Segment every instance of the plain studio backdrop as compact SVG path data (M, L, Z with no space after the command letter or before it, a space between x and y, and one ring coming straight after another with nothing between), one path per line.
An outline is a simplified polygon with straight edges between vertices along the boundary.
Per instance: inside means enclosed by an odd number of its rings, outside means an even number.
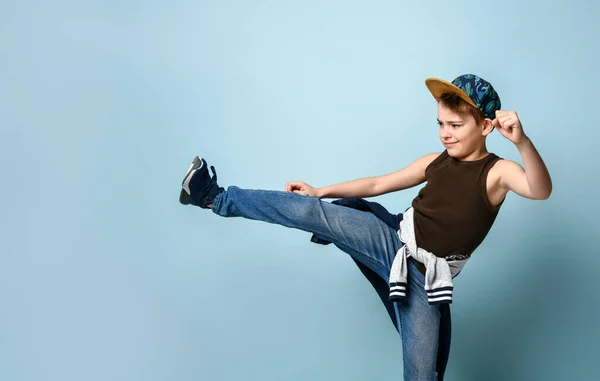
M180 182L193 156L199 154L216 167L221 186L282 190L286 181L303 180L316 187L396 171L425 153L444 150L438 137L437 106L424 84L425 77L453 78L471 72L491 81L501 96L503 110L517 110L525 130L543 156L553 177L554 191L549 201L535 201L509 195L490 233L457 279L452 313L453 335L447 380L590 380L597 374L599 297L598 160L599 8L597 2L382 1L369 3L354 1L0 1L1 244L0 249L0 379L9 381L300 380L402 380L401 341L377 296L348 256L335 247L311 244L309 233L245 219L226 219L198 208L179 205ZM372 198L396 214L406 209L420 187ZM488 138L488 150L523 164L515 146L496 131Z

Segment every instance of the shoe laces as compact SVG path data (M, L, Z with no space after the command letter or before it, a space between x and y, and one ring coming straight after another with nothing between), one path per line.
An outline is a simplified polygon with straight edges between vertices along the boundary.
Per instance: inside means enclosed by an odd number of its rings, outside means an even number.
M211 166L210 168L213 173L213 176L211 177L207 186L207 190L209 191L209 194L215 187L217 183L217 174L215 169L214 166Z

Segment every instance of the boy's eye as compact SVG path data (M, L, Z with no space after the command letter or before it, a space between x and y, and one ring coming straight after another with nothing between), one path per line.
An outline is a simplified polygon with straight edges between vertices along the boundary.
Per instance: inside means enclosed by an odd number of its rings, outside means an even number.
M453 124L451 125L453 128L457 128L463 126L459 124ZM441 122L437 122L438 126L441 127L443 126L443 123Z

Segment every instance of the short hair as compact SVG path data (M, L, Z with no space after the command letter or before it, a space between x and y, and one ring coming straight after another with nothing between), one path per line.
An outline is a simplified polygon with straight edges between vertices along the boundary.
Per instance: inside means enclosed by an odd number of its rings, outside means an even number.
M461 114L469 114L473 116L475 120L478 125L486 118L484 113L480 110L474 107L459 96L453 93L443 93L440 98L439 103L445 106L454 112Z

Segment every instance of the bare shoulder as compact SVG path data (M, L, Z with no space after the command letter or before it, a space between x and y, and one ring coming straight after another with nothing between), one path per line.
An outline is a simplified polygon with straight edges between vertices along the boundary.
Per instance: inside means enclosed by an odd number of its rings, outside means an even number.
M486 181L487 192L490 203L494 206L496 206L500 204L507 194L511 190L520 195L524 195L526 191L525 171L521 165L511 160L499 159L490 169Z
M408 172L418 174L422 174L424 177L425 170L432 162L442 154L442 152L433 152L435 153L430 153L420 157L414 160L409 164L405 167L393 173Z
M415 161L416 162L420 162L420 164L424 164L426 169L426 167L427 167L444 152L434 152L423 156Z
M409 188L422 183L426 181L425 170L441 153L439 152L435 152L420 157L405 167L392 173L376 177L375 182L378 195Z
M444 152L435 152L428 154L422 157L424 158L428 158L426 159L431 161L430 162L434 160L442 154Z
M507 190L509 189L509 184L513 178L523 176L525 172L523 167L518 163L514 161L510 160L503 159L499 159L492 167L489 172L488 176L491 180L495 180L496 183Z
M410 164L407 168L410 168L416 172L418 172L425 176L425 170L444 152L432 152L434 153L427 154L417 159Z
M497 179L498 188L505 192L511 191L522 197L537 200L545 200L550 196L551 190L551 183L542 185L536 184L536 181L544 182L544 179L537 179L533 180L535 187L531 187L525 170L519 163L509 160L501 160L493 167L497 167L495 170L495 176ZM547 190L543 188L547 186Z

